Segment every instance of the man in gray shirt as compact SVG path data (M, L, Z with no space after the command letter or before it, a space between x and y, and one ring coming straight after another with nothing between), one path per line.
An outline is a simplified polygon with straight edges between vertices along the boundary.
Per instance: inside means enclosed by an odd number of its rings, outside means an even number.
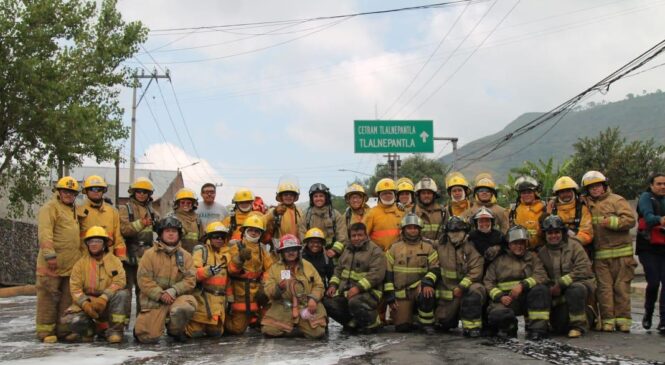
M216 221L222 221L228 214L226 207L219 203L215 202L216 194L216 185L212 183L205 183L201 188L201 195L204 201L197 207L197 213L201 221L202 227L205 229L209 223Z

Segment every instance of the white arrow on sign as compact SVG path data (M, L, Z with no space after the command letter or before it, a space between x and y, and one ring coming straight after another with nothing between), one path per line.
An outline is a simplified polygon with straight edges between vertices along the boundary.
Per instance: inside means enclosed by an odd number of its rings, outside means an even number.
M423 131L420 135L420 136L422 139L422 140L424 144L429 136L429 134L425 131Z

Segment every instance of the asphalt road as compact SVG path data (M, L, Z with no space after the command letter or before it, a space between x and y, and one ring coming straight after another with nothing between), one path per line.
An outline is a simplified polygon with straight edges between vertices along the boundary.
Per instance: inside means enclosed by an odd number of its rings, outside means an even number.
M632 334L590 332L584 338L571 340L564 337L557 337L538 343L524 340L524 334L521 330L517 339L503 340L494 338L466 339L458 332L434 335L416 334L396 334L389 327L374 335L351 336L341 332L341 326L331 323L329 336L325 340L313 341L302 339L266 339L254 330L243 336L175 343L166 337L157 345L137 345L127 331L124 344L110 345L100 341L89 344L42 344L34 339L35 296L0 299L0 362L20 364L66 364L70 365L123 364L206 364L216 363L251 364L396 364L402 365L450 363L461 364L626 364L665 364L665 336L641 329L641 304L634 298L634 321Z

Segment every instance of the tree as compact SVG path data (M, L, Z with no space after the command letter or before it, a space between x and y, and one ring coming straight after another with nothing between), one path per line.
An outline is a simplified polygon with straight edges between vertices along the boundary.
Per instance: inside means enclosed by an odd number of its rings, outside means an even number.
M514 189L514 184L517 178L521 176L532 176L540 183L541 198L549 197L552 193L552 188L556 180L562 176L567 175L571 160L567 160L559 165L554 165L553 157L551 157L546 162L539 158L538 163L530 161L524 161L523 165L519 167L511 168L507 178L507 184L499 186L500 196L504 196L505 202L501 201L502 204L508 204L517 200L517 193Z
M441 192L445 188L444 178L447 171L447 166L439 160L430 159L421 154L415 154L403 160L398 172L398 177L406 177L411 178L415 185L422 177L431 177L437 184ZM375 184L381 179L387 177L392 178L393 176L387 165L383 164L378 164L375 169L375 174L365 182L364 186L369 187L369 196L373 195Z
M635 199L647 186L646 180L649 174L654 172L665 171L665 146L656 144L654 140L627 142L625 137L621 137L619 128L609 128L594 138L580 138L574 145L575 153L572 157L572 161L569 167L569 175L579 182L586 171L593 170L599 171L606 176L613 191L629 199Z
M93 157L99 162L114 159L117 141L128 138L128 130L122 124L123 109L119 107L118 97L121 86L128 85L132 71L120 64L134 55L147 36L147 29L139 22L125 23L116 10L116 0L104 0L98 5L96 1L76 0L24 1L0 0L0 92L3 96L0 100L0 196L10 198L10 216L20 216L27 205L37 202L52 170L80 165L84 157Z

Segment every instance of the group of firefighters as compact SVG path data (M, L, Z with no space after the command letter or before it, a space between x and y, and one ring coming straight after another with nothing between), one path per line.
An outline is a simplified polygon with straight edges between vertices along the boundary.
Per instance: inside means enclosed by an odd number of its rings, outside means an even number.
M164 331L177 340L226 334L241 335L250 327L259 329L266 337L299 336L318 339L326 335L329 317L342 325L345 331L368 334L389 323L398 331L447 332L461 325L463 336L517 336L517 316L524 315L527 339L538 340L552 332L578 338L592 326L603 331L631 332L630 286L636 265L630 231L637 219L626 200L612 192L605 175L591 170L582 177L581 189L571 177L561 176L554 185L552 200L541 201L539 183L530 176L519 177L514 185L519 199L507 209L498 205L496 183L490 174L479 174L471 185L461 173L448 174L444 182L449 204L441 205L441 193L433 179L426 177L415 183L409 179L381 179L376 185L377 206L369 208L368 195L360 184L349 185L344 197L348 206L343 214L333 208L330 189L320 182L309 189L309 206L304 211L296 205L300 195L298 184L280 183L275 197L278 204L267 211L255 205L255 196L248 188L235 191L229 215L204 225L197 215L197 196L191 189L181 189L175 196L173 213L161 219L152 208L153 182L140 177L129 186L130 201L117 209L103 199L108 184L100 176L90 176L83 181L84 202L75 203L81 184L70 175L57 181L54 197L39 210L36 336L45 343L91 341L98 336L112 343L121 342L132 311L132 294L136 295L134 338L141 343L158 342Z

